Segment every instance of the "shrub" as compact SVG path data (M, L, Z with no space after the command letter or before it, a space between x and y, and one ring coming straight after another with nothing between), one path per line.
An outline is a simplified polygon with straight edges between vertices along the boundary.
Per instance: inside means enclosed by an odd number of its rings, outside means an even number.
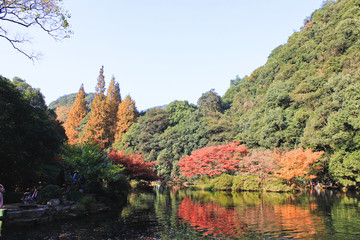
M66 194L66 199L70 201L74 201L76 202L80 200L83 196L84 194L81 192L76 192L72 191Z
M89 195L85 195L77 202L76 207L76 211L81 214L89 214L89 212L95 208L96 200L93 196Z
M40 190L41 202L41 203L45 203L49 201L51 199L60 199L62 194L62 192L59 186L57 185L48 185L44 187L44 188Z
M281 179L277 178L272 178L274 179L267 179L262 181L262 189L263 191L280 192L287 192L291 191L291 187L283 183Z
M248 191L257 191L261 190L260 185L261 182L259 178L255 176L235 176L233 180L232 190L235 191L239 191L243 190Z
M111 182L122 181L122 172L124 168L120 165L109 162L107 154L103 150L100 145L93 141L88 141L81 145L65 145L62 156L66 164L76 171L86 179L88 184L87 184L90 191L96 193L100 193L104 192Z
M233 178L232 176L227 174L224 174L220 176L215 178L211 181L211 185L213 185L213 189L220 190L231 190L231 189L233 182Z

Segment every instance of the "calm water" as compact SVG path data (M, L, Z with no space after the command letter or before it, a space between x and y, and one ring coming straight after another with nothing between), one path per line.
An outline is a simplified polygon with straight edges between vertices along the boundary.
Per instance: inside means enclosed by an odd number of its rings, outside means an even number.
M129 203L124 209L115 209L109 213L90 217L86 219L67 222L58 222L47 226L23 229L8 229L4 226L6 239L360 239L360 196L327 191L296 194L260 193L244 192L240 193L206 192L183 190L169 190L160 192L130 194Z

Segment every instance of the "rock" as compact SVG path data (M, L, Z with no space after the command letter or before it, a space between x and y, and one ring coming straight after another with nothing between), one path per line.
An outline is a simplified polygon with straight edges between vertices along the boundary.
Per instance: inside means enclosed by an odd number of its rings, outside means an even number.
M21 216L21 211L13 211L11 212L7 212L7 218L10 220L17 219L15 218L20 218Z
M52 199L48 201L47 204L49 206L53 206L51 207L58 206L59 206L61 202L59 199Z
M67 206L74 205L75 203L75 201L64 200L63 203L66 207Z
M38 218L42 216L46 213L46 209L32 209L30 210L25 210L21 212L21 218L27 218L25 219L32 218Z

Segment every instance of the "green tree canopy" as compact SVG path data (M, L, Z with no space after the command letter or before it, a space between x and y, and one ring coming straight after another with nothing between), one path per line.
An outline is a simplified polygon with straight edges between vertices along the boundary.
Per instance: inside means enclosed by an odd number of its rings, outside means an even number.
M27 94L23 91L19 91L15 85L6 78L0 77L0 107L1 111L0 124L0 166L0 177L2 182L9 190L29 184L37 180L30 177L36 174L36 169L41 164L51 161L58 150L65 137L63 128L49 115L47 111L36 106L32 106ZM23 81L20 82L27 86L26 90L33 89Z

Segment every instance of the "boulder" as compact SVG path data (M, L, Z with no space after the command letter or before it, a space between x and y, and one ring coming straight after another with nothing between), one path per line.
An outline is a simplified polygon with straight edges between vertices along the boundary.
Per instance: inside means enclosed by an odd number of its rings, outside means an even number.
M47 203L48 207L49 206L55 207L60 205L61 201L58 199L50 199Z

